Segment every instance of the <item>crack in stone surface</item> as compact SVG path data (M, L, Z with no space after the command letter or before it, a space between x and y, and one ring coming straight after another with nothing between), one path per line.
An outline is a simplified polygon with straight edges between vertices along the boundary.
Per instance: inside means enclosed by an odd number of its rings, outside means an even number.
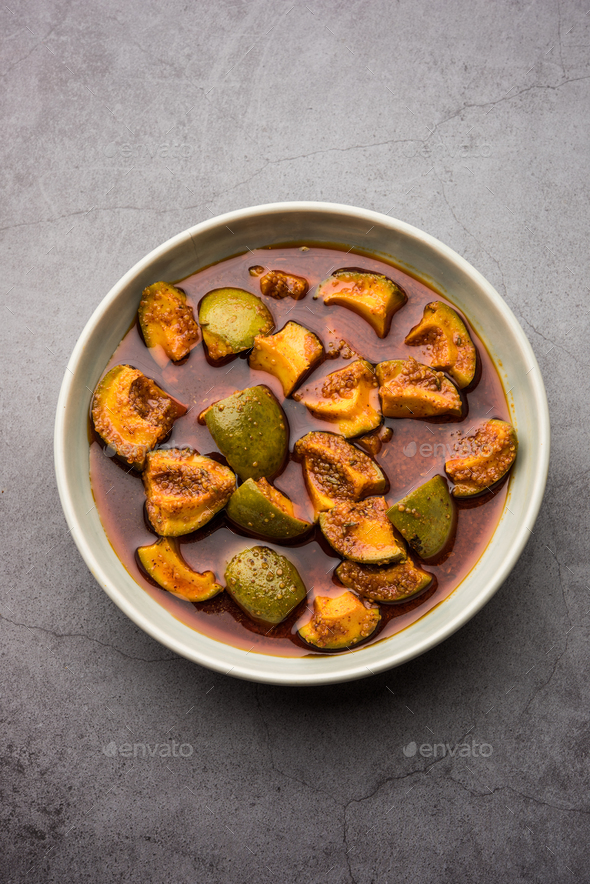
M534 691L520 713L521 716L528 712L530 706L541 691L545 689L552 679L560 661L567 651L568 643L568 639L566 634L564 647L563 649L554 662L549 675L546 680L539 685Z
M564 806L552 803L538 797L524 793L511 786L504 784L499 785L491 789L485 787L487 791L476 791L453 777L450 777L450 780L472 796L486 798L492 795L502 792L507 791L525 800L531 801L536 804L563 812L590 815L590 808L580 807Z
M269 727L259 693L259 685L255 682L254 689L254 693L257 706L264 730L267 750L272 768L276 773L311 790L316 793L329 798L337 804L340 803L332 796L323 790L316 788L305 780L287 773L276 765L270 737Z
M507 291L503 273L500 263L497 259L493 257L489 251L483 246L477 238L458 218L447 197L444 183L435 171L434 173L441 186L441 194L445 203L450 211L452 216L457 223L476 243L479 247L493 262L497 267L501 277L504 294L507 298Z
M562 345L552 339L547 337L541 332L523 315L519 313L519 319L525 322L537 335L548 343L551 343L555 347L567 355L572 359L576 361L577 364L581 364L586 366L590 366L590 363L584 362L579 356L572 353Z
M45 627L27 624L23 622L16 621L4 615L0 615L0 622L3 620L15 626L30 630L37 630L52 636L57 639L72 638L80 638L87 641L95 643L105 648L113 650L122 656L128 659L148 663L153 663L179 661L183 659L177 655L165 658L144 658L128 654L115 646L101 641L86 634L82 633L60 633Z
M495 106L506 101L510 101L534 90L544 91L549 90L555 91L571 83L578 82L590 79L590 75L585 75L580 77L568 78L557 84L534 84L512 94L505 95L497 99L486 102L478 103L466 103L459 109L453 112L447 117L435 124L430 136L441 126L461 115L465 110L475 108L483 108L491 106Z

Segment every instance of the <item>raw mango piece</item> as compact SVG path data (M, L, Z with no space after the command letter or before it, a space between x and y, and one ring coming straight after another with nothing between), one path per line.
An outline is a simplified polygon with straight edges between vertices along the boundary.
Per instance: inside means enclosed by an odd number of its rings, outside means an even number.
M476 350L464 322L454 309L441 301L435 301L425 305L423 317L419 324L413 327L405 339L407 345L427 345L428 361L432 367L446 371L454 380L459 388L468 387L475 375L477 360Z
M256 546L241 552L232 558L225 571L226 588L232 597L244 612L254 621L275 625L285 620L294 608L306 597L307 591L295 566L285 557L267 547Z
M256 386L238 392L213 404L200 415L199 420L206 424L218 448L241 479L271 477L279 471L287 455L289 434L286 416L272 392L265 386Z
M341 501L328 511L320 514L319 522L322 532L332 547L341 555L353 561L369 564L380 564L397 562L405 558L405 548L395 537L391 524L387 516L387 506L384 497L371 497L359 502Z
M157 533L163 536L180 536L196 530L206 524L226 504L235 488L235 475L229 468L208 457L202 456L192 448L182 449L160 449L147 455L143 478L148 519Z
M462 403L461 396L452 382L446 378L442 372L436 371L411 358L399 359L382 362L377 366L376 373L380 385L379 390L383 413L386 417L399 418L418 418L442 415L449 415L460 417L462 413Z
M289 296L296 300L302 299L308 291L308 283L306 279L302 277L280 271L273 270L264 275L260 280L260 285L262 294L277 299L282 299Z
M155 350L154 356L158 355L158 348L161 348L168 359L178 361L187 356L192 348L199 340L199 329L194 317L192 308L188 305L185 293L179 289L165 282L158 282L144 289L138 311L138 317L143 337L147 347Z
M372 635L380 622L381 616L378 607L368 607L351 592L346 592L335 598L319 596L314 599L314 613L309 622L299 629L299 635L307 643L323 650L341 650L350 648Z
M383 493L387 486L387 481L379 466L366 454L341 437L328 432L309 432L295 444L294 455L302 462L304 478L308 493L316 513L331 509L339 500L358 500L365 496Z
M353 590L363 597L377 602L386 603L398 602L411 598L426 589L432 582L433 576L419 567L408 557L399 563L380 566L374 565L364 565L349 561L343 562L336 568L336 574L343 585Z
M457 515L456 506L449 492L446 480L441 476L437 475L413 491L389 509L387 516L411 547L421 558L426 560L434 558L444 551L454 535Z
M211 291L204 296L199 307L199 321L209 356L215 361L251 348L257 335L270 333L274 325L272 316L260 298L244 290L235 288L220 288Z
M165 538L161 538L153 544L138 548L137 555L146 572L160 587L179 597L191 602L200 602L208 600L223 591L223 587L216 582L214 573L208 570L202 573L198 573L188 566L182 557L175 541Z
M289 321L281 331L269 336L257 336L254 341L254 347L249 357L249 364L252 369L266 371L279 379L286 397L300 384L303 379L322 358L324 354L322 343L314 333L293 321Z
M315 417L334 424L344 437L349 438L369 432L381 424L382 420L378 391L378 384L371 366L366 360L359 359L344 368L329 374L323 378L306 386L292 397L297 401L301 401Z
M95 429L104 441L115 450L116 454L139 470L143 468L147 452L153 448L168 435L176 418L186 414L186 408L169 396L139 370L127 365L119 365L112 368L103 378L95 389L92 406L92 417Z
M247 530L272 539L291 539L305 533L313 526L308 522L295 517L292 501L271 485L263 478L257 481L249 478L232 495L226 509L228 517L236 524Z
M483 424L474 434L463 438L459 443L459 454L445 463L445 470L454 483L453 496L460 498L469 497L479 494L487 490L508 472L516 459L518 444L516 433L511 424L497 419L492 419Z
M319 285L316 296L323 299L326 305L334 304L348 308L366 320L374 329L380 338L384 338L388 333L393 315L407 302L407 296L400 287L386 276L352 268L339 270Z

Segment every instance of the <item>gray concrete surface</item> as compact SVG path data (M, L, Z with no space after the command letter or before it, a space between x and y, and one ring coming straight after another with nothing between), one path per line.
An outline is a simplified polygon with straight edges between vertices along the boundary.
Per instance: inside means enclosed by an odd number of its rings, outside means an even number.
M3 124L1 144L2 354L2 580L1 880L15 882L316 882L571 882L589 880L588 639L590 625L588 569L589 287L588 229L590 17L586 2L409 2L152 2L71 4L57 0L12 0L0 9ZM221 211L288 198L338 201L384 211L423 228L458 250L491 280L519 316L541 363L552 411L553 451L548 489L536 530L510 579L478 617L446 643L405 667L360 683L313 690L265 688L218 676L178 658L136 629L98 588L66 533L53 476L52 429L56 399L67 359L89 314L114 282L147 251L182 229ZM472 743L490 746L435 758L402 753L410 743ZM175 756L126 757L123 743L169 744L176 740Z

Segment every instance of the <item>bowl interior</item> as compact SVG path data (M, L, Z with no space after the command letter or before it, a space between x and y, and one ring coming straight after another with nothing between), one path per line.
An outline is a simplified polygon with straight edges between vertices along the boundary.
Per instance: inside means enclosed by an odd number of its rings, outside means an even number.
M81 335L66 370L58 404L55 431L55 461L58 486L68 526L83 557L99 584L130 618L160 642L185 657L213 669L251 680L287 684L319 684L362 677L407 661L444 639L469 619L493 595L513 567L532 530L545 487L549 450L549 423L546 397L536 358L518 322L498 293L476 270L448 247L417 229L389 217L351 207L322 203L283 203L237 211L197 225L154 250L128 272L101 302ZM90 487L87 421L92 391L111 356L134 319L143 288L158 279L177 280L232 255L270 244L333 244L360 249L395 264L433 287L462 310L487 347L504 383L513 421L519 434L519 456L510 481L506 507L491 541L473 570L449 597L404 631L372 645L337 656L286 658L246 652L206 637L179 622L136 583L117 558L102 527Z

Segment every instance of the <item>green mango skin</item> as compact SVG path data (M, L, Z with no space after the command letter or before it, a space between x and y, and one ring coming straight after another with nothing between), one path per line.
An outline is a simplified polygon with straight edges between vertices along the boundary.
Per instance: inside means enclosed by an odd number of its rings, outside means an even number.
M295 566L286 558L268 547L256 546L235 555L225 569L225 579L227 591L244 612L254 621L276 625L286 619L291 612L307 595L307 591Z
M203 418L216 444L232 468L242 480L268 478L276 474L287 456L289 435L287 419L280 405L270 390L265 386L260 385L243 390L215 403L204 412Z
M212 359L217 360L252 348L256 335L267 335L274 327L274 322L271 314L260 298L245 290L234 288L219 288L206 293L199 306L199 322L208 351Z
M310 523L288 514L264 495L257 486L253 479L248 479L234 492L227 505L226 510L227 515L234 523L248 531L276 540L287 540L303 535L312 527Z
M387 514L389 519L416 553L424 560L431 560L443 552L453 537L456 527L457 511L455 503L449 492L446 480L441 475L436 475L426 483L420 486L390 508Z

